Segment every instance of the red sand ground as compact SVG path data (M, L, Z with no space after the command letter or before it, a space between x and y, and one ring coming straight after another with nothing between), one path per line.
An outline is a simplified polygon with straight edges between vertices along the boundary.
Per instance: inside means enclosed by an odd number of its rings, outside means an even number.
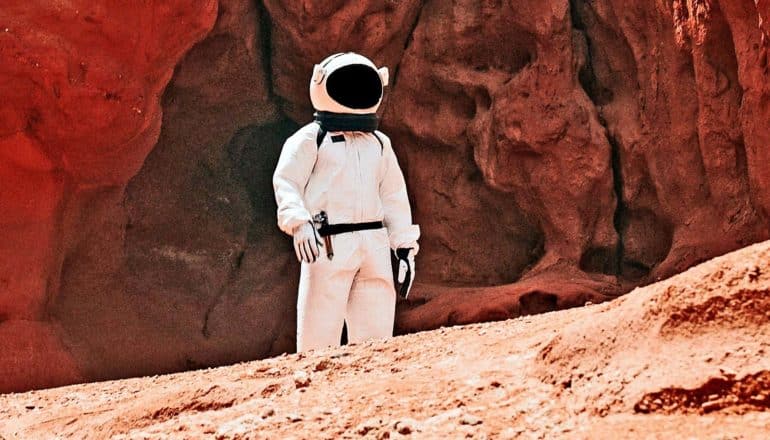
M710 261L672 278L637 290L613 302L495 323L448 328L369 343L185 373L88 384L0 396L0 438L232 439L345 438L662 438L767 439L770 432L770 242L764 242Z

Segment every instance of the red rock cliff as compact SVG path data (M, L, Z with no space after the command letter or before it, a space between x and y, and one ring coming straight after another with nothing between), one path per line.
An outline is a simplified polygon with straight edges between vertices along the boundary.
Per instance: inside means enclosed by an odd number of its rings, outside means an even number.
M383 128L394 140L424 233L414 300L399 306L398 331L413 331L447 324L498 319L605 300L632 288L679 272L702 260L769 237L770 189L770 85L767 61L770 3L763 0L672 0L661 2L598 0L495 2L425 0L366 2L194 1L177 0L128 6L114 1L51 3L11 2L0 9L0 284L0 391L208 366L292 350L296 268L288 242L275 227L270 175L284 138L312 116L305 88L314 62L333 52L355 49L392 68L393 83L384 106Z
M127 183L138 172L160 133L162 112L160 97L182 55L210 29L216 16L216 1L175 0L134 5L116 1L77 1L62 3L6 1L0 9L0 92L3 101L0 117L0 341L0 391L59 384L90 378L63 339L65 332L55 308L63 292L85 286L67 284L69 270L87 265L116 269L120 266L123 234L122 201ZM110 296L118 293L107 288L90 291L95 296ZM118 310L102 310L101 315L120 314ZM91 331L101 332L97 324Z

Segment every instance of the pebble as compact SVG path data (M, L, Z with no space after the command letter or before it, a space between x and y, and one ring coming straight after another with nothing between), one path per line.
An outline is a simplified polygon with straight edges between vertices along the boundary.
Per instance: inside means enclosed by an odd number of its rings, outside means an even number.
M294 373L294 381L296 389L308 387L311 383L311 379L309 375L305 372L301 370L299 370Z
M356 428L356 433L362 436L366 435L370 432L382 426L382 420L374 418L375 419L370 419L360 424Z
M315 365L314 370L314 371L318 372L327 370L328 369L332 366L332 362L328 360L325 359L320 361Z
M478 425L482 423L482 420L478 417L471 414L464 414L460 419L460 424L465 425L473 426Z
M406 435L419 431L419 423L415 420L410 418L406 418L396 421L393 425L393 427L399 434Z

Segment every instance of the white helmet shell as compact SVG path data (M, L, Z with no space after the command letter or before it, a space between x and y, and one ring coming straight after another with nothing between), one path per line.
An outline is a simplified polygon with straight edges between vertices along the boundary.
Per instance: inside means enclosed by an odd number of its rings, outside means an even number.
M314 110L344 114L370 114L376 112L382 100L384 87L388 84L389 74L387 67L377 68L373 62L362 55L351 52L333 54L319 64L315 65L310 84L310 97Z

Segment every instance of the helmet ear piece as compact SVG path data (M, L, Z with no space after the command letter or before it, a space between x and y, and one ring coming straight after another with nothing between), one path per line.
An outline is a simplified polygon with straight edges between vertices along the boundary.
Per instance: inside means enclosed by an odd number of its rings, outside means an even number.
M324 68L317 64L315 64L312 76L312 81L317 84L320 84L323 80L325 76L326 73Z
M377 71L379 75L382 82L383 86L387 86L389 82L389 70L387 67L383 67L377 70Z

